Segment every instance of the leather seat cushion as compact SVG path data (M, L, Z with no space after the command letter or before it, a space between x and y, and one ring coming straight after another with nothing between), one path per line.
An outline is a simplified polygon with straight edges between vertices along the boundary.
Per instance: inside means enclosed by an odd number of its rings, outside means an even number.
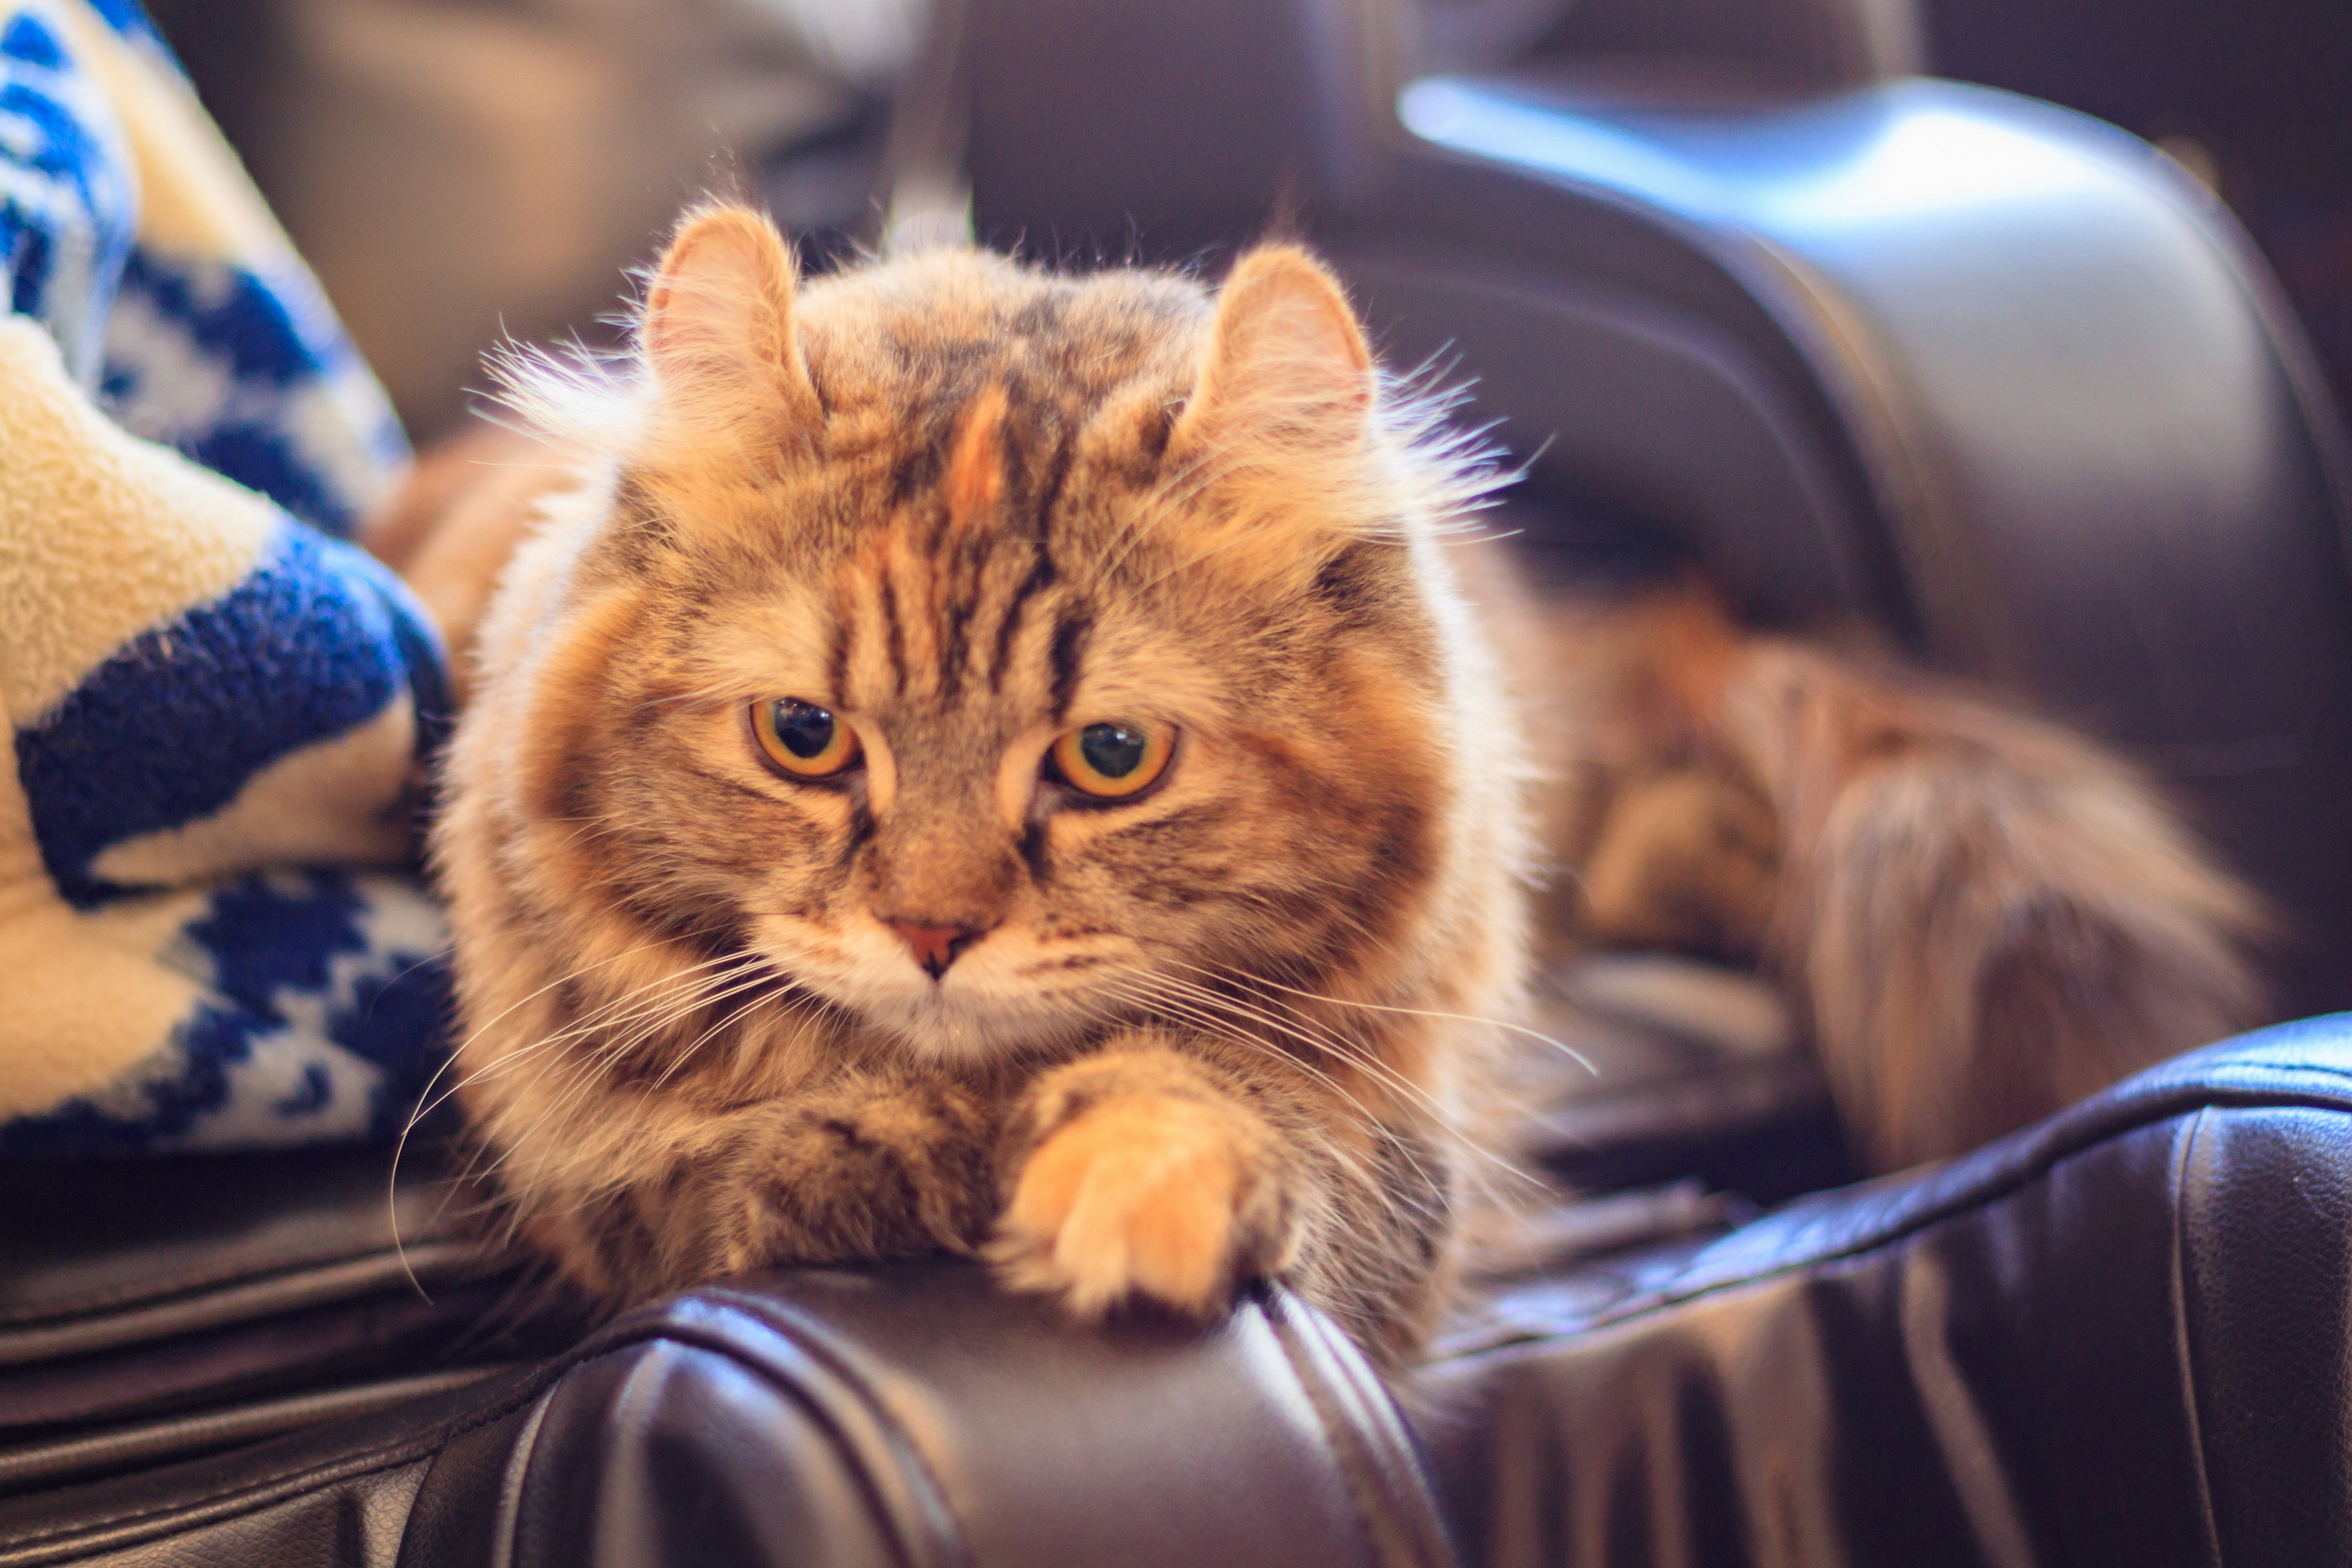
M2352 1017L2289 1025L2175 1060L2038 1127L1945 1168L1805 1199L1737 1231L1504 1288L1422 1378L1422 1425L1472 1560L1488 1563L1991 1563L2089 1561L2148 1564L2352 1562Z

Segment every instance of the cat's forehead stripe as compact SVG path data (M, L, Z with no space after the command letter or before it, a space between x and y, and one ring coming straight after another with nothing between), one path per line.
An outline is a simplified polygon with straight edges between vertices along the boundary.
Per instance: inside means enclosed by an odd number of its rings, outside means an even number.
M941 487L949 532L961 532L980 514L995 504L1003 490L1005 456L1003 440L1007 395L1002 380L991 380L966 407L961 420Z

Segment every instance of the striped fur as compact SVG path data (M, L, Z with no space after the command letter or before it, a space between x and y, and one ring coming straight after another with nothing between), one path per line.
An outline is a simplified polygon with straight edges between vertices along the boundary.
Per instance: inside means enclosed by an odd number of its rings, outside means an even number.
M2128 771L2075 737L1805 646L1743 636L1696 594L1594 611L1530 603L1495 550L1447 538L1479 476L1376 375L1339 291L1313 260L1281 247L1245 257L1222 290L1138 271L1062 279L976 253L929 253L803 286L764 220L723 207L688 216L649 292L638 360L615 373L521 361L513 378L537 457L448 504L440 533L396 512L384 535L473 665L434 850L458 936L460 1098L510 1224L581 1284L617 1300L766 1264L941 1248L987 1252L1008 1279L1091 1312L1137 1294L1201 1311L1253 1275L1284 1274L1385 1355L1409 1354L1441 1304L1474 1152L1478 1085L1523 1004L1536 821L1556 875L1542 921L1554 940L1636 941L1764 960L1790 980L1862 1148L1882 1166L1957 1152L2250 1016L2256 910ZM1044 767L1056 734L1104 720L1171 724L1180 737L1165 782L1118 805L1085 801ZM865 766L825 783L791 782L761 762L746 713L786 696L841 713L865 743ZM887 921L982 933L935 979ZM1489 629L1502 634L1549 787L1537 790ZM504 555L524 499L537 518L475 631L486 563Z
M722 208L688 220L651 291L635 376L525 374L522 395L551 447L541 524L509 570L483 626L435 851L456 924L466 1039L460 1096L515 1226L585 1286L622 1299L762 1264L940 1247L991 1250L1008 1278L1094 1311L1137 1292L1201 1310L1249 1275L1281 1269L1379 1348L1402 1350L1426 1328L1444 1270L1468 1075L1517 1005L1523 964L1518 751L1489 658L1458 597L1441 533L1467 481L1380 393L1352 316L1319 266L1286 248L1250 257L1217 299L1186 279L1122 272L1071 282L976 254L928 254L800 287L765 222ZM1177 728L1165 781L1127 804L1093 805L1040 773L1048 743L1074 724L1140 719ZM847 717L867 761L841 783L793 783L763 764L746 725L750 703L790 695ZM883 917L985 932L935 981Z

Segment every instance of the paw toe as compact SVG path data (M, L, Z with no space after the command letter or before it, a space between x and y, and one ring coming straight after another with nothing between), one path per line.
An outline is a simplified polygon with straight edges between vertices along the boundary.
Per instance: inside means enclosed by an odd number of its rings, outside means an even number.
M1244 1163L1233 1137L1210 1108L1181 1102L1099 1106L1046 1140L1024 1168L992 1251L1005 1279L1017 1288L1056 1292L1081 1315L1096 1316L1124 1299L1141 1294L1188 1312L1205 1312L1223 1303L1242 1251L1240 1215Z

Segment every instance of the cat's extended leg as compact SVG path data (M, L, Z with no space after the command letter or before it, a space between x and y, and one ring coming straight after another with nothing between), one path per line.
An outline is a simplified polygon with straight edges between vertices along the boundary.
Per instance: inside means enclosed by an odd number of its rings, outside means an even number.
M1388 1125L1361 1104L1329 1104L1330 1087L1265 1065L1239 1074L1170 1040L1133 1036L1043 1076L1009 1120L998 1160L1007 1203L990 1252L1014 1286L1055 1293L1084 1314L1139 1296L1195 1314L1219 1308L1246 1280L1283 1275L1377 1352L1402 1354L1423 1334L1444 1289L1451 1183L1445 1152L1407 1125Z
M1943 686L1803 642L1742 635L1706 595L1687 591L1560 622L1559 657L1577 672L1584 721L1571 732L1605 742L1578 758L1547 760L1599 798L1589 837L1567 854L1585 873L1585 929L1605 940L1686 928L1751 933L1768 960L1795 983L1840 1106L1872 1163L1885 1169L1955 1153L2093 1092L2137 1068L2255 1022L2260 995L2244 954L2263 926L2258 902L2216 865L2140 776L2087 740ZM1716 833L1707 824L1745 823L1754 806L1769 809L1769 829Z
M1035 1084L1008 1124L999 1162L1008 1195L992 1253L1008 1280L1022 1288L1058 1292L1076 1310L1091 1315L1135 1294L1197 1313L1222 1304L1237 1281L1280 1272L1297 1258L1309 1211L1321 1203L1309 1165L1244 1090L1202 1062L1167 1046L1129 1039L1050 1072Z
M758 1103L718 1117L672 1117L652 1109L632 1127L614 1129L615 1149L593 1129L569 1129L560 1150L524 1149L503 1173L530 1234L593 1291L627 1301L764 1267L896 1256L930 1250L973 1251L986 1237L997 1211L992 1162L997 1119L988 1102L950 1081L852 1071L785 1100Z

